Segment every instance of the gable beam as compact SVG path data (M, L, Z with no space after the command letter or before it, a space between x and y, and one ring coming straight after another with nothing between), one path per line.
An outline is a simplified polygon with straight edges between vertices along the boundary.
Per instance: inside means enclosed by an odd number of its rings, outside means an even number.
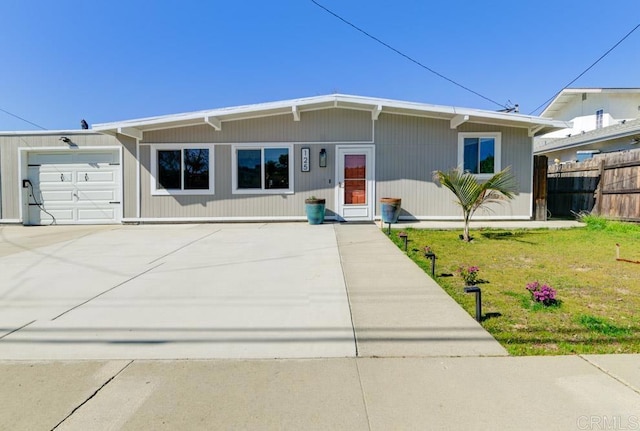
M528 136L530 137L534 137L536 133L543 129L545 127L541 125L539 126L532 127L528 129Z
M294 120L295 121L300 121L300 113L297 105L292 105L292 112Z
M378 118L380 114L382 111L382 106L380 103L372 112L372 120L374 121L378 120Z
M455 129L462 124L468 121L469 121L469 115L461 115L461 114L453 117L450 121L450 127L451 129Z
M136 128L130 127L118 127L117 129L117 133L137 139L142 140L143 138L143 132L140 130Z
M222 125L221 127L221 122L218 118L214 117L205 116L204 118L204 122L208 124L212 127L217 131L221 131Z

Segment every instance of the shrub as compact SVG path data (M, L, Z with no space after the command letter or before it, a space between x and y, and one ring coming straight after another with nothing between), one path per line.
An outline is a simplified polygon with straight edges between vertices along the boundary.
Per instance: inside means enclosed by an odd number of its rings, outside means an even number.
M526 284L526 289L531 293L532 297L535 302L540 303L546 306L553 305L557 302L556 296L557 292L550 286L546 284L541 284L537 281Z
M478 280L478 274L479 270L480 270L478 266L470 266L468 267L459 267L458 271L460 275L463 279L466 285L473 285L477 284Z

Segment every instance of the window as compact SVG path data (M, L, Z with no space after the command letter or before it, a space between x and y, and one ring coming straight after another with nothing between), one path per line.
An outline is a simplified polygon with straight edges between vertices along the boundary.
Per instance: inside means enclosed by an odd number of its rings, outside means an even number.
M603 109L600 109L596 111L596 129L599 129L603 127Z
M236 146L233 150L233 193L292 193L293 164L290 158L293 153L291 146L279 145L266 147Z
M495 173L500 171L501 143L501 133L460 133L458 141L458 163L464 170L482 177L483 176L489 177Z
M152 181L151 188L152 194L158 195L179 194L188 194L192 195L205 194L213 194L213 146L200 144L189 145L153 144L151 148L151 167Z

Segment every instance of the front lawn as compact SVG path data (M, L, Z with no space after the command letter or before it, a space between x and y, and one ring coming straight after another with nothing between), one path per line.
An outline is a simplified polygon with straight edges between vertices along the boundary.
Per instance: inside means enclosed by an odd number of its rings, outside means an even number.
M461 230L441 231L406 229L409 239L407 255L431 275L431 262L424 257L424 247L429 246L437 256L436 281L474 317L475 313L474 295L463 293L464 282L457 272L460 267L478 266L484 318L482 325L513 355L543 355L597 353L640 353L640 264L616 260L616 244L620 244L620 258L640 262L640 226L626 223L608 222L589 216L587 227L559 230L471 230L473 241L467 244L459 239ZM558 304L549 307L533 301L525 285L535 281L548 284L557 290ZM398 236L399 231L392 231L391 239L404 250L404 242Z

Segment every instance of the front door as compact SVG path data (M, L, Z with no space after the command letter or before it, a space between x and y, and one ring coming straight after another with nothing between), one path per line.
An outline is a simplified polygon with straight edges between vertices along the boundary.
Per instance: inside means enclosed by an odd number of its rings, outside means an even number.
M336 180L337 190L336 197L337 201L336 205L339 219L346 221L366 221L373 220L374 214L374 146L338 146L336 153L337 176Z

